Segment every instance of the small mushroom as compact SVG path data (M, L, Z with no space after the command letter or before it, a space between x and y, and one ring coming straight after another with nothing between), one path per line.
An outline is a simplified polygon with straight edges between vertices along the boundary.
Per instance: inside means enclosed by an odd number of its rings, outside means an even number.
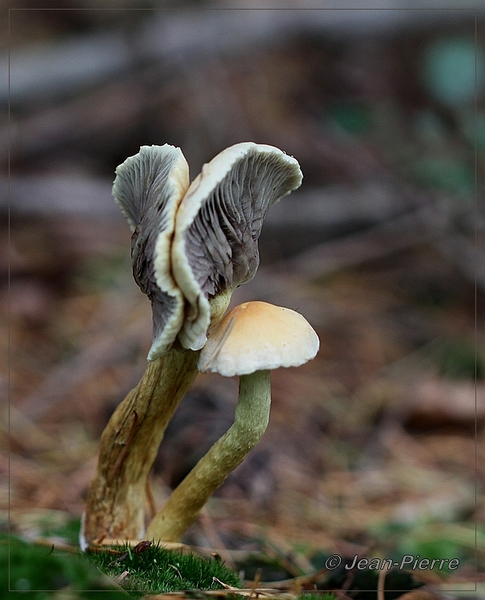
M151 299L153 318L153 336L146 369L139 383L118 406L103 433L96 472L89 486L81 536L83 547L104 536L111 538L134 538L143 536L145 522L144 505L146 481L165 430L177 406L196 377L199 351L205 342L208 327L224 315L234 288L254 277L259 261L257 244L263 221L271 205L301 184L302 175L297 161L276 148L247 142L227 148L205 166L189 188L188 166L180 149L169 146L143 146L138 154L129 158L117 168L112 193L132 228L132 261L134 277L140 288Z
M147 529L147 538L168 541L178 541L187 528L195 521L200 511L211 495L224 481L233 469L240 464L246 455L259 441L267 428L271 404L270 370L280 367L299 366L315 357L319 348L319 337L303 316L292 310L263 302L255 301L241 304L227 313L223 319L210 328L208 340L199 357L199 370L215 372L227 377L239 375L239 395L233 425L211 448L173 492L165 505L154 518Z

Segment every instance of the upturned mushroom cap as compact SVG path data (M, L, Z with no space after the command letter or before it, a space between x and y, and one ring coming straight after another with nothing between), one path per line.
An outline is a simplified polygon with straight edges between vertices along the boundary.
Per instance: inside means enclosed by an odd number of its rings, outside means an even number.
M300 366L315 357L319 348L319 338L311 326L302 315L290 309L259 301L242 303L227 313L223 319L209 330L209 338L199 357L199 370L203 372L217 372L224 376L246 375L261 370L270 370L282 367Z
M189 186L189 171L187 163L180 149L166 144L162 146L141 146L139 153L126 159L116 170L116 176L113 186L113 196L132 228L132 247L131 252L134 278L140 288L151 299L153 318L153 334L152 343L147 360L154 360L163 354L174 341L181 327L184 315L184 299L182 293L172 277L170 259L170 250L175 224L175 215L182 198Z
M216 321L225 311L235 288L253 277L259 264L258 241L264 219L270 206L301 185L302 174L297 161L280 150L271 146L245 142L226 149L204 166L201 173L189 187L188 166L180 149L167 144L163 146L143 146L138 154L128 158L116 171L113 195L132 228L132 260L134 277L140 288L151 299L153 316L153 338L148 360L155 360L167 351L177 337L185 348L195 350L203 348L211 318Z
M204 166L201 173L191 184L177 212L172 257L173 275L189 304L179 338L184 347L196 350L204 345L211 316L211 299L224 293L230 300L230 295L237 286L252 279L259 264L258 241L266 214L274 203L301 185L302 175L298 162L275 147L249 142L245 142L229 147Z

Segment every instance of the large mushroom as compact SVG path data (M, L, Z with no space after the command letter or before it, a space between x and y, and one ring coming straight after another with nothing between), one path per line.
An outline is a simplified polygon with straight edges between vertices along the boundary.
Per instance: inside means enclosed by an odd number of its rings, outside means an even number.
M89 487L81 534L81 545L85 547L104 538L130 539L142 537L145 529L145 499L147 478L167 425L179 403L196 377L199 352L205 341L208 327L223 317L235 287L253 278L259 262L258 241L264 219L271 205L301 185L302 176L298 162L275 147L247 142L227 148L203 168L201 173L189 187L188 167L180 149L169 146L145 146L117 168L112 193L132 228L132 260L134 277L141 289L151 299L153 318L153 337L146 369L139 383L118 406L102 434L97 469Z
M224 481L233 469L240 464L246 455L260 440L268 425L271 399L270 370L282 367L300 366L316 356L319 346L318 336L303 316L292 310L263 302L253 301L239 305L227 313L222 320L211 326L208 340L199 357L199 370L216 372L226 377L239 376L239 393L234 422L227 432L215 443L171 494L163 509L154 517L147 530L147 538L172 542L179 541L183 533L196 519L200 511L211 495Z
M259 265L258 241L264 220L271 206L277 201L301 185L302 174L297 161L279 150L271 146L246 142L229 147L204 166L189 188L177 213L175 235L172 250L173 275L188 304L179 338L184 348L199 349L204 345L215 298L224 298L223 302L219 301L218 316L224 315L234 288L253 279Z

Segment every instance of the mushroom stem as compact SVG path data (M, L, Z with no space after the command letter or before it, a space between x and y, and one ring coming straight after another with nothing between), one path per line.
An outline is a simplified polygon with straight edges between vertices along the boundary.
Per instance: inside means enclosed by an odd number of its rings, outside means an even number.
M171 494L165 505L152 520L147 530L146 537L150 539L168 541L178 541L186 530L197 518L202 508L215 490L220 486L235 467L239 465L250 450L259 442L267 427L269 420L271 398L270 373L267 369L240 377L238 402L235 412L235 419L233 424L225 434L215 443Z
M167 426L175 410L196 377L199 352L172 348L157 360L149 362L139 383L118 406L102 434L97 468L88 490L86 506L81 534L81 545L85 548L97 540L101 541L104 537L120 539L142 538L145 527L145 487L147 478Z

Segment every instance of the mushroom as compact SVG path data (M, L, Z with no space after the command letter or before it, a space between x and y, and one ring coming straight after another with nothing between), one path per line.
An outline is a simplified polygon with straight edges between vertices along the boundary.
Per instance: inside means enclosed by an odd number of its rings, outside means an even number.
M187 528L195 521L200 511L211 495L224 481L233 469L240 464L246 455L260 440L268 425L271 399L270 380L270 370L282 367L300 366L315 357L319 348L319 337L303 316L292 310L258 301L242 303L227 313L222 320L210 327L208 340L200 355L198 365L202 372L216 372L226 377L239 376L239 393L234 422L227 432L213 445L172 493L162 510L154 517L147 530L147 538L171 542L178 541Z
M189 186L189 167L180 149L166 144L162 146L142 146L138 154L127 159L116 170L116 176L113 186L113 196L131 227L132 233L131 253L134 279L140 288L151 300L153 324L153 340L148 356L149 362L164 354L174 341L183 322L184 304L183 294L172 277L170 250L174 233L176 212Z
M222 318L235 288L253 277L259 262L257 243L264 219L271 205L300 185L302 175L297 161L275 147L246 142L227 148L205 166L189 188L188 166L180 149L169 146L143 146L138 154L129 158L117 168L112 193L132 228L132 261L134 277L140 288L151 299L153 318L153 336L146 369L139 383L118 406L102 434L97 468L89 487L81 534L81 545L85 547L100 538L138 538L143 535L145 524L144 505L146 481L165 430L177 406L196 377L199 351L205 342L208 327Z
M116 169L113 194L132 230L132 258L134 278L141 289L152 300L153 340L148 356L149 362L139 383L117 407L102 434L96 471L88 489L80 536L81 547L85 548L95 541L105 538L141 538L145 529L145 494L147 477L156 455L163 433L177 406L197 375L197 355L182 348L171 348L183 321L185 302L182 293L171 276L170 249L174 231L176 211L189 185L188 166L180 149L166 145L162 146L143 146L137 155L130 157Z
M184 347L196 350L203 347L210 322L224 315L234 288L253 279L259 264L258 241L264 220L271 206L280 199L301 185L302 175L298 162L273 146L244 142L229 147L204 166L201 172L190 186L178 210L172 252L173 275L188 304L184 322L178 337ZM216 298L220 300L216 311L211 305Z

